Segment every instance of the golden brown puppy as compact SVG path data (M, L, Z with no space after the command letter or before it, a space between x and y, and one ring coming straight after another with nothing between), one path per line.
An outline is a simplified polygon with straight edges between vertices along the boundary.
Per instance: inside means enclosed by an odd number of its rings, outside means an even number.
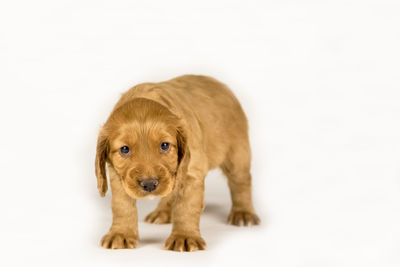
M111 185L113 221L111 228L101 241L101 245L106 248L134 248L138 242L138 230L137 213L135 200L139 198L154 197L161 197L158 207L146 217L146 221L152 223L173 223L172 232L165 244L166 249L178 251L204 250L206 245L200 234L199 226L200 214L203 208L204 180L209 169L220 167L227 176L232 200L232 208L228 218L228 224L239 225L259 224L259 219L255 213L252 203L250 165L251 154L249 145L247 119L238 101L230 90L223 84L210 77L190 75L186 75L165 82L139 84L123 94L99 133L95 166L99 192L102 197L107 192L106 166L107 162Z

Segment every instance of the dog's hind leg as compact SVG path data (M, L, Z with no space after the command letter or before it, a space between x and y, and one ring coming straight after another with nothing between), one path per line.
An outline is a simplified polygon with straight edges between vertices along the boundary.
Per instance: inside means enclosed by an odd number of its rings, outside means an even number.
M156 209L145 217L145 221L149 223L162 224L172 223L171 222L171 195L169 195L161 199Z
M231 195L232 204L232 208L228 218L228 224L240 226L245 225L256 225L260 223L260 220L256 214L253 207L251 191L251 181L250 166L251 156L249 144L248 142L242 142L232 145L224 161L220 167L227 177Z

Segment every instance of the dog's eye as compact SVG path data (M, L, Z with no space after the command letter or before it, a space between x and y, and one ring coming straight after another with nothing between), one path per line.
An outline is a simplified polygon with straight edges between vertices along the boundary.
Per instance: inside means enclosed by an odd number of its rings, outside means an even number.
M171 145L167 142L163 142L163 144L162 142L160 148L162 152L167 152L169 150L170 146Z
M128 155L130 151L129 147L128 146L124 146L120 148L120 151L122 155Z

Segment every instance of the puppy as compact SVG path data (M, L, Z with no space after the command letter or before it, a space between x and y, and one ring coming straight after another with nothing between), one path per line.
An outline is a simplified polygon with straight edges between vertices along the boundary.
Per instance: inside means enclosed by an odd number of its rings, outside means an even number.
M165 244L165 249L177 251L192 251L205 249L206 244L200 234L199 223L201 213L203 209L204 185L205 176L210 169L220 167L227 177L232 199L232 206L227 223L234 225L257 225L260 221L254 210L252 202L250 164L251 156L249 144L247 120L240 104L233 94L225 85L210 77L190 75L186 75L164 82L139 84L123 94L99 133L95 163L98 189L102 197L107 193L106 164L111 182L113 220L111 228L101 241L103 247L112 249L135 248L139 241L136 199L157 197L161 198L157 208L145 218L146 222L159 224L172 222L172 232Z

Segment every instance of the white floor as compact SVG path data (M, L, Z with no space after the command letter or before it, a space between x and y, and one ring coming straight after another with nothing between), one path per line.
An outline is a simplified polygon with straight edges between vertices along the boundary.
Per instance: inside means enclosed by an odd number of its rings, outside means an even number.
M400 30L400 3L394 0L368 1L261 1L256 0L240 1L158 1L38 0L34 1L3 1L0 5L0 164L1 168L0 199L0 266L302 266L306 267L351 266L400 267ZM103 199L97 195L94 171L94 158L97 133L121 93L138 82L159 81L187 73L211 75L228 84L240 100L249 118L253 160L252 166L255 206L262 220L259 227L241 228L225 225L231 202L225 179L219 171L213 171L207 179L206 208L201 219L201 232L208 245L207 251L192 253L176 253L163 250L163 245L170 232L170 225L150 225L143 222L143 217L155 207L156 201L139 201L141 245L135 250L113 251L102 249L98 243L111 224L110 193Z

